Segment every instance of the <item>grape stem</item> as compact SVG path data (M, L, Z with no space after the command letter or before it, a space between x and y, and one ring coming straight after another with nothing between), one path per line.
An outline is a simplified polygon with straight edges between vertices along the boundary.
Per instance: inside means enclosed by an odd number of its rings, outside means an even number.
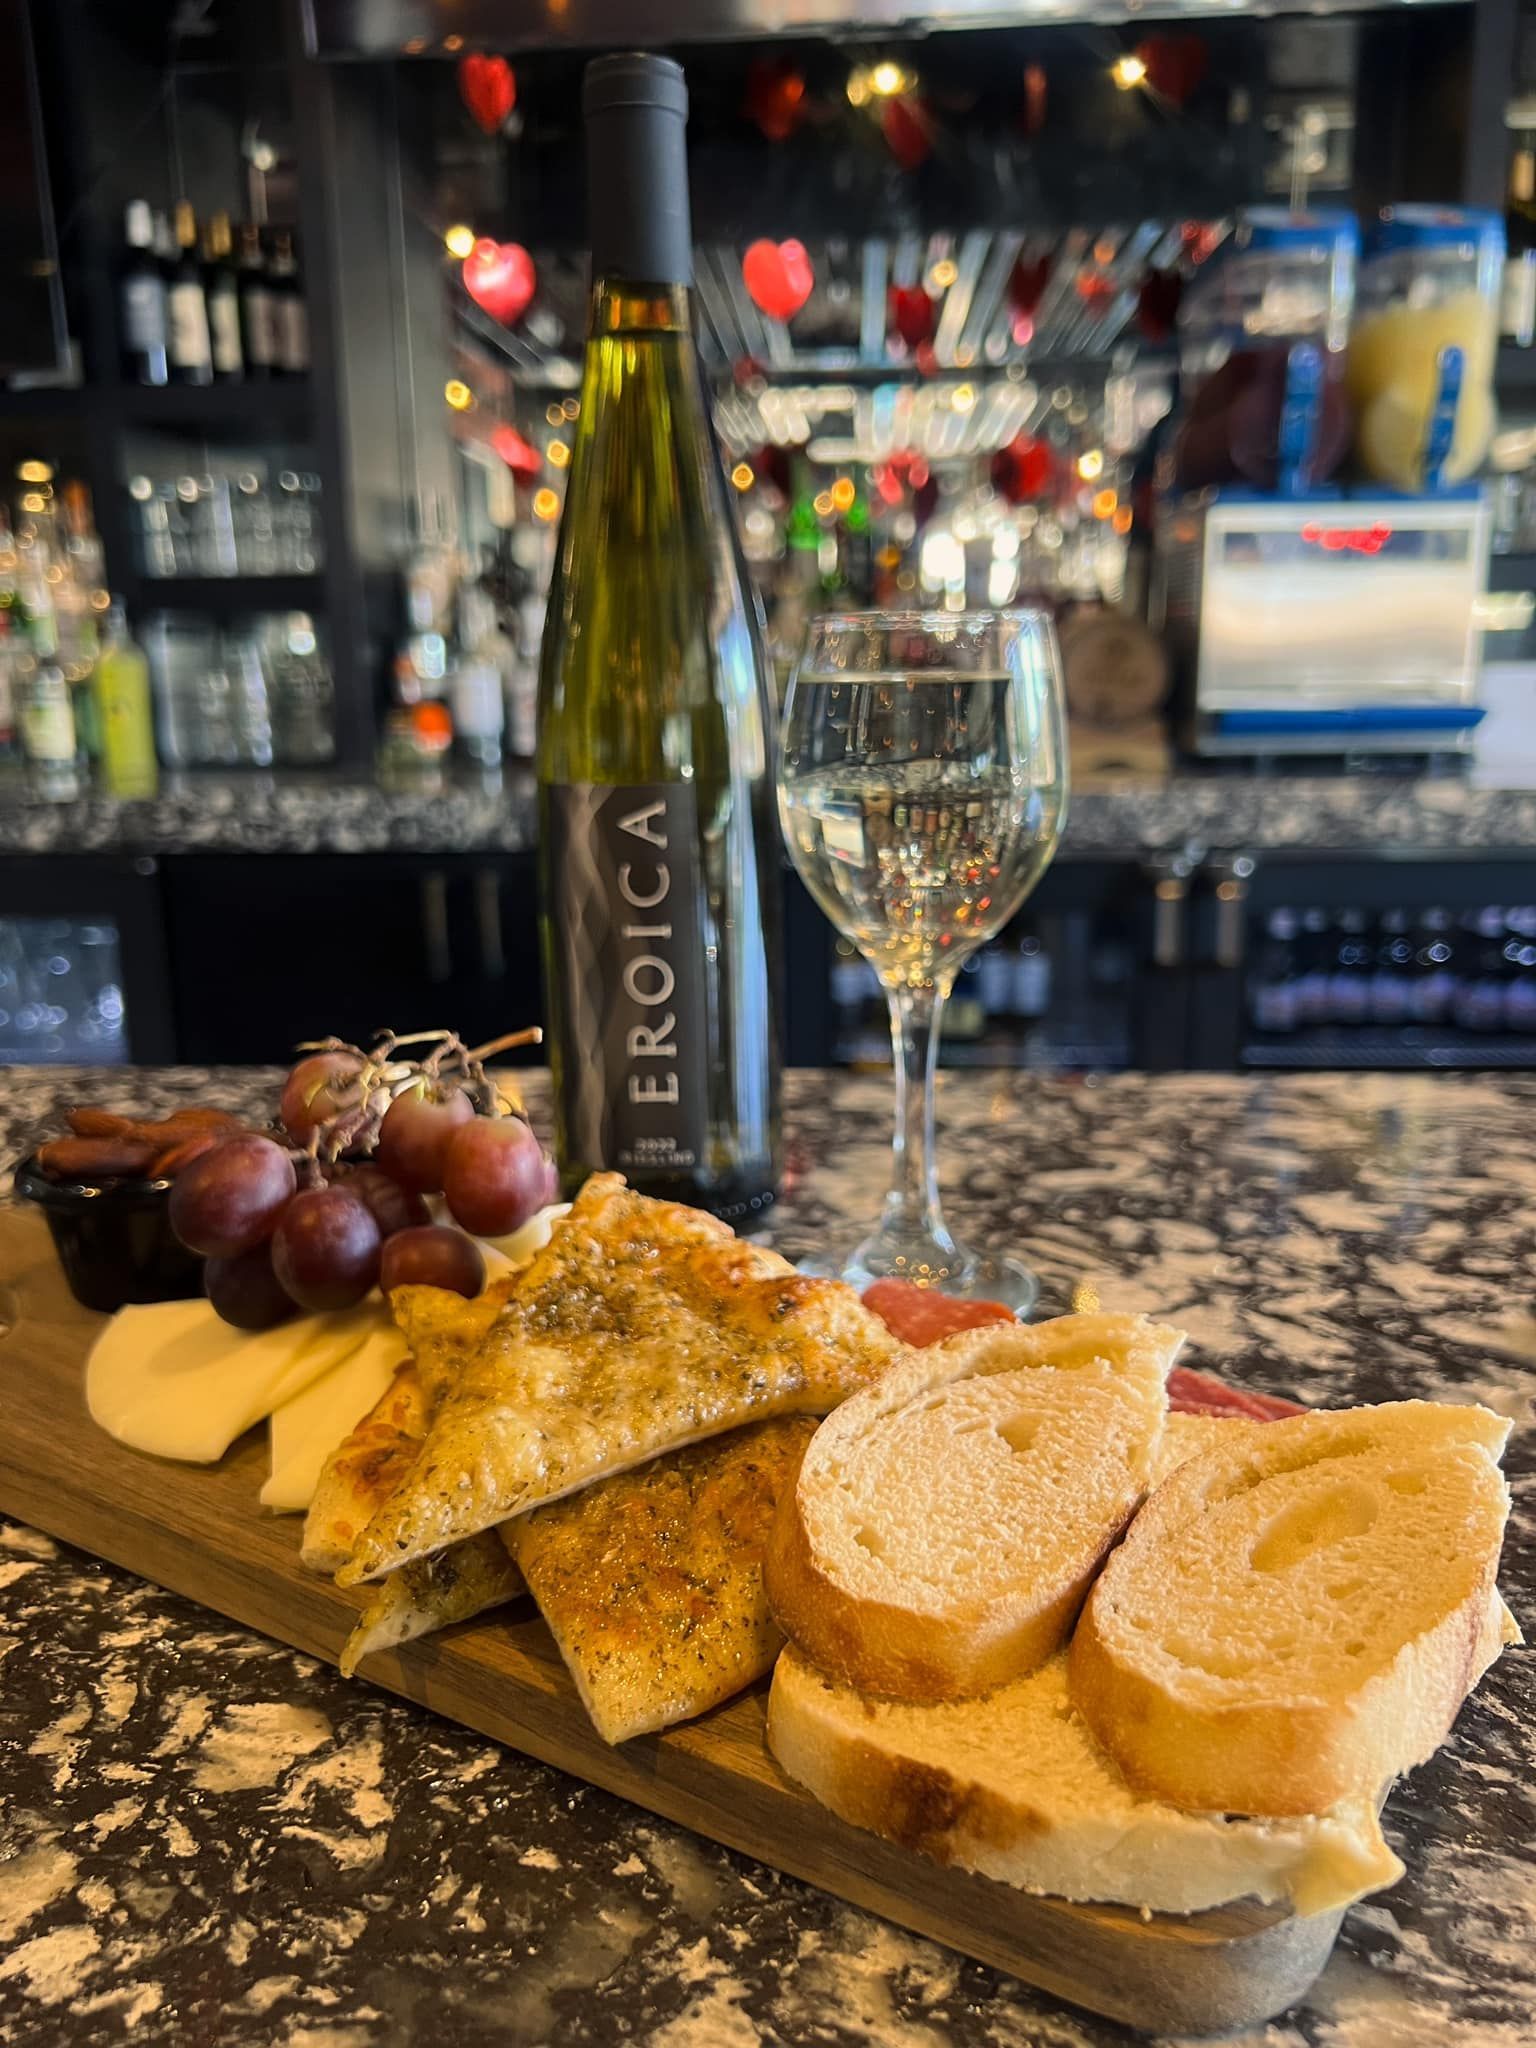
M312 1133L307 1151L299 1156L310 1161L309 1170L318 1175L320 1158L332 1163L348 1150L374 1151L382 1118L395 1098L418 1081L457 1086L470 1096L479 1114L496 1117L509 1105L513 1114L523 1115L521 1101L500 1093L485 1073L484 1060L500 1052L542 1042L542 1029L530 1026L469 1049L456 1033L439 1027L401 1035L385 1029L368 1050L333 1036L299 1045L301 1053L338 1053L358 1061L357 1075L343 1092L329 1082L337 1112ZM397 1058L402 1047L428 1045L433 1048L420 1060Z

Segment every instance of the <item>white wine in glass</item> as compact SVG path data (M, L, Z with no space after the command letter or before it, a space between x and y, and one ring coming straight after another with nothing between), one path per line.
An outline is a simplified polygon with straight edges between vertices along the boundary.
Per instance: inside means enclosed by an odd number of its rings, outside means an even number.
M944 1220L938 1196L934 1130L934 1084L942 1007L963 961L1008 923L1046 868L1058 844L1067 806L1067 756L1059 660L1050 621L1040 612L835 614L813 621L786 696L778 773L779 810L790 858L820 907L876 968L890 1005L897 1082L892 1182L877 1226L837 1270L857 1285L892 1276L967 1298L1000 1300L1022 1315L1039 1291L1034 1274L1016 1261L973 1251L955 1242Z

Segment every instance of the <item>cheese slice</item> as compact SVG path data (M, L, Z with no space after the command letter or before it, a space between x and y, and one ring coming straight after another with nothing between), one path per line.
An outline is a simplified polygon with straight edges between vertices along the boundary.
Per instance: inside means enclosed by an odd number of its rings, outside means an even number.
M195 1462L214 1462L249 1427L301 1391L361 1345L371 1332L383 1326L384 1308L375 1297L349 1312L303 1317L260 1335L242 1332L224 1323L204 1300L125 1307L107 1324L89 1354L86 1370L86 1403L94 1420L122 1444L161 1456Z
M408 1350L403 1335L392 1325L373 1330L358 1348L270 1414L270 1475L259 1494L262 1505L278 1512L306 1511L311 1503L325 1459L384 1395Z

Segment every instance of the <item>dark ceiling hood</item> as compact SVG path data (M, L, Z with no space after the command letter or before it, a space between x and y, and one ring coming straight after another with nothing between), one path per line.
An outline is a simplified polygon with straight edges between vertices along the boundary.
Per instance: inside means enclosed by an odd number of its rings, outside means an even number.
M688 0L307 0L307 33L311 53L325 59L408 56L443 57L471 48L510 51L556 47L579 48L756 40L768 36L826 36L840 41L892 39L935 30L1045 26L1077 21L1131 26L1153 18L1217 21L1247 12L1361 12L1370 0L1147 0L921 0ZM1374 0L1377 5L1412 4L1412 0Z

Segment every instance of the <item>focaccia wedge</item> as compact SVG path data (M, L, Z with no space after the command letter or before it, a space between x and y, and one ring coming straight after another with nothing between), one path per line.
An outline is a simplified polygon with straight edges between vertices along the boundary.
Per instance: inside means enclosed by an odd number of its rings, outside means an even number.
M702 1714L769 1672L784 1640L769 1612L761 1562L777 1500L792 1487L804 1450L817 1426L814 1417L784 1417L746 1427L673 1453L507 1523L496 1533L521 1567L598 1733L613 1744Z
M542 1252L508 1282L510 1298L435 1412L422 1455L369 1524L337 1583L358 1584L656 1456L754 1421L785 1414L823 1414L878 1373L899 1345L846 1284L798 1275L781 1256L737 1240L727 1226L699 1211L637 1195L615 1174L592 1176ZM401 1288L391 1297L395 1313L414 1345L414 1325L426 1290Z
M419 1456L433 1407L428 1388L414 1361L408 1360L397 1372L389 1389L326 1461L305 1525L301 1559L310 1569L331 1574L348 1561L360 1530ZM420 1637L514 1599L525 1590L522 1574L505 1548L488 1532L434 1557L418 1560L371 1586L339 1660L343 1675L350 1675L364 1656Z

